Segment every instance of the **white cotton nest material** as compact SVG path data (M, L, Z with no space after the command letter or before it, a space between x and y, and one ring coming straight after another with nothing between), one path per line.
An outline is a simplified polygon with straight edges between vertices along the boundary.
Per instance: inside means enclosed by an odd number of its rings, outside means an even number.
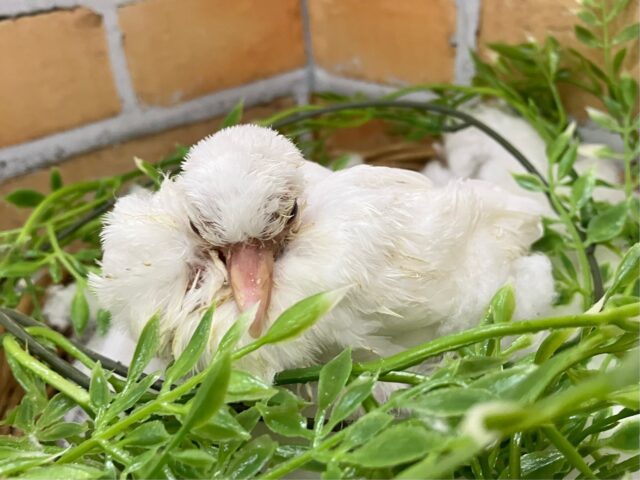
M535 199L543 206L548 215L553 215L544 194L527 191L520 187L512 177L512 173L527 173L524 169L507 150L485 133L474 127L470 127L462 130L444 135L441 149L445 164L434 162L428 164L422 172L437 185L442 185L456 178L471 178L489 181L509 191ZM481 104L469 109L468 113L484 123L501 135L525 156L542 175L546 176L547 168L547 159L545 142L531 125L522 118L509 113L505 108ZM580 156L576 162L575 169L579 174L594 168L597 177L610 183L620 183L623 167L618 161L611 159L596 159ZM597 188L594 197L598 200L605 200L613 202L621 201L624 195L620 191L603 188Z
M90 316L88 337L85 345L90 349L104 356L127 365L130 363L136 345L129 334L116 326L112 326L106 334L102 335L94 328L95 320L98 309L97 300L91 291L87 288L85 295L89 304ZM65 285L53 285L47 288L46 301L43 307L43 315L48 325L60 331L64 331L71 327L71 320L70 316L72 301L77 287L75 283ZM164 365L160 360L154 359L147 368L147 372L159 371ZM73 365L87 373L89 371L81 364L77 362Z

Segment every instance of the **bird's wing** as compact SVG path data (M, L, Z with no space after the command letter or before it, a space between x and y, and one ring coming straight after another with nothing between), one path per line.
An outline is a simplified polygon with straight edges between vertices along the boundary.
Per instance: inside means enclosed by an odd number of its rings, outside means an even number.
M404 330L419 326L424 329L453 315L461 316L481 311L490 297L508 278L512 261L527 254L529 246L540 235L540 217L526 200L480 181L457 181L440 188L433 187L428 179L418 173L381 167L360 166L334 173L308 190L301 214L301 228L276 264L275 280L307 294L347 285L354 285L342 307L357 317L372 319L389 327ZM337 335L345 335L344 330L338 330Z

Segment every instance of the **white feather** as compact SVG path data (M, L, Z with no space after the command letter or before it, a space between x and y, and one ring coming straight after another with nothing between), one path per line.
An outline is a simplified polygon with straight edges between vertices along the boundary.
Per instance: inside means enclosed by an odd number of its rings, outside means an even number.
M233 324L238 312L227 286L225 270L212 249L221 242L244 241L256 234L279 235L283 231L273 219L274 203L285 211L296 198L299 206L298 229L287 236L287 242L274 267L274 287L268 315L269 325L286 308L313 293L352 286L344 300L320 322L293 341L261 348L243 360L242 367L270 380L278 370L318 363L348 346L361 359L394 353L408 346L476 324L497 289L509 281L516 289L519 317L543 314L552 302L553 285L548 258L528 255L530 246L541 234L539 204L481 181L457 181L438 188L419 173L381 167L360 166L332 173L305 162L292 144L270 130L249 126L225 130L192 148L183 174L176 181L166 180L156 194L134 195L119 200L103 232L103 276L91 278L102 305L111 310L117 322L129 325L135 338L150 315L160 310L163 343L169 356L180 354L209 302L217 304L208 356L214 351L223 333ZM198 214L199 227L207 227L208 247L189 228L189 215ZM203 280L195 285L189 283L195 264ZM212 261L199 263L204 249ZM241 342L251 341L247 334Z

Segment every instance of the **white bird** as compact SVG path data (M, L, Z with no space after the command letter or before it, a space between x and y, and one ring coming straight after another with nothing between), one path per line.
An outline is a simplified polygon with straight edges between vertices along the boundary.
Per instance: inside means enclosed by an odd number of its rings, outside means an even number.
M135 337L151 314L160 311L164 352L173 357L181 352L205 310L212 302L218 304L213 322L209 355L240 312L259 301L260 308L242 344L262 334L284 309L313 293L351 286L343 301L317 324L293 341L261 348L243 360L242 367L270 381L278 370L315 364L349 346L360 359L394 353L405 347L477 324L495 291L509 281L516 288L517 318L531 318L544 313L553 301L553 281L547 257L529 254L529 247L541 235L540 214L536 203L481 181L457 181L436 189L421 173L363 165L333 173L305 160L291 141L269 129L247 125L225 129L193 145L176 180L166 179L158 192L123 197L109 215L103 233L102 275L91 280L102 306L111 310L115 322L129 327Z

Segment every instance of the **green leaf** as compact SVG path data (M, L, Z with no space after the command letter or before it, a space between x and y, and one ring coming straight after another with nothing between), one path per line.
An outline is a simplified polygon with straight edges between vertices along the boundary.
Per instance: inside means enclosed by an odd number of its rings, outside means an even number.
M477 377L497 369L506 361L498 357L490 356L467 356L461 359L455 371L457 377L462 378Z
M49 262L49 273L54 284L59 284L62 280L62 270L58 261L56 258L52 258ZM1 273L0 276L4 276Z
M422 427L411 424L404 423L389 427L366 444L343 458L347 462L367 468L380 468L391 467L407 463L422 458L429 452L442 450L446 447L445 438L442 434L432 431L428 431Z
M548 158L551 163L556 163L560 158L561 154L565 151L575 132L576 124L573 122L568 125L569 126L548 145L546 153Z
M164 443L169 439L169 435L166 430L162 422L158 420L152 420L130 431L118 442L118 446L129 446L148 447Z
M104 336L109 331L111 323L111 313L107 310L99 309L96 316L96 321L98 333L99 335Z
M530 479L549 478L554 478L554 474L559 471L563 461L565 461L564 455L557 451L537 451L525 454L521 458L521 468L522 478Z
M187 449L170 453L171 457L176 461L198 468L206 468L211 466L216 460L216 458L210 454L200 449Z
M613 61L613 68L615 75L619 75L622 66L627 52L627 48L621 48L616 54Z
M464 415L472 406L477 404L495 400L496 396L488 390L475 388L469 388L449 387L435 390L408 403L406 406L432 415L447 417Z
M34 375L30 371L23 367L17 359L10 353L5 350L5 356L7 363L10 367L13 378L18 382L32 402L43 406L47 400L47 395L44 385L39 378ZM14 338L8 336L4 338ZM3 339L4 344L5 339Z
M640 447L640 420L637 419L633 419L622 424L610 437L606 439L606 445L617 450L621 450L625 452L637 452Z
M243 112L244 100L242 99L237 102L235 106L229 112L225 117L220 125L220 129L226 128L231 126L235 126L241 122Z
M190 409L183 422L182 429L189 430L190 428L202 425L208 421L220 408L223 405L231 373L231 359L229 351L224 351L216 355L212 364L203 381L199 387L193 400Z
M239 316L231 327L227 331L222 338L218 346L218 350L227 350L231 351L248 329L249 325L254 318L257 311L258 305L254 305Z
M535 355L534 363L540 364L552 357L552 356L569 338L569 337L575 333L573 329L558 329L550 332L546 338L542 342Z
M111 394L108 383L103 370L99 362L93 368L89 391L91 404L98 409L103 408L111 402Z
M212 418L202 425L192 430L193 433L206 439L211 442L216 442L236 440L247 440L252 437L226 408L221 408Z
M50 188L52 192L60 189L63 185L63 183L61 175L59 168L55 167L53 167L50 171Z
M57 455L51 455L40 452L16 452L15 455L5 460L0 461L0 478L11 478L14 473L27 470L31 472L33 468L51 461Z
M20 478L24 479L43 480L57 479L76 480L103 478L104 471L100 469L80 464L74 464L72 465L51 465L43 467L29 469L26 473L21 474Z
M339 289L314 295L298 302L281 314L264 336L258 341L262 345L279 342L293 338L297 336L316 322L330 311L340 302L347 292L348 288Z
M622 74L619 80L623 98L624 102L628 108L633 108L636 106L638 95L638 82L634 78L627 74Z
M578 40L582 43L589 47L594 48L601 48L601 43L595 36L591 31L580 25L576 25L574 28L574 32Z
M19 261L10 263L0 268L0 278L16 278L29 277L35 273L42 265L38 262Z
M598 125L603 128L607 130L614 131L618 131L619 127L618 122L610 115L606 113L591 107L586 107L586 110L590 119Z
M134 156L134 161L136 168L146 175L150 179L151 179L156 187L160 186L162 182L162 176L160 172L156 169L154 165L144 160Z
M505 323L511 321L516 306L515 293L512 286L508 284L499 289L492 299L490 305L490 310L493 317L493 323Z
M631 41L637 41L640 37L640 23L636 23L626 27L613 37L612 42L613 46Z
M523 188L530 191L539 192L543 192L547 190L546 186L543 183L540 178L531 174L512 174L516 182Z
M51 425L40 431L37 436L39 440L44 442L65 439L69 440L73 436L79 435L86 430L86 426L80 424L62 422Z
M131 463L124 469L122 473L121 478L133 478L131 473L143 469L151 463L158 454L158 448L154 447L140 454L133 457ZM148 476L142 475L136 475L136 478L148 478Z
M215 309L215 305L211 305L206 311L200 321L186 347L175 362L167 369L165 376L165 384L169 386L192 370L202 355L210 338L212 320Z
M5 200L10 203L18 207L23 208L32 208L37 206L46 197L41 193L31 189L18 189L5 196Z
M529 364L521 364L504 370L486 374L470 384L468 388L483 389L487 390L500 397L502 397L510 391L517 385L524 381L530 374L536 370L537 366Z
M588 10L580 10L577 14L578 18L579 18L585 23L592 26L596 26L601 24L601 22L598 18L592 11Z
M587 243L591 244L596 243L601 243L612 239L619 235L622 231L627 218L628 207L626 201L616 205L610 206L603 212L593 217L590 221L587 228Z
M330 421L325 427L323 431L325 434L333 429L333 427L353 413L371 393L376 381L376 376L368 372L365 372L352 381L347 387L335 403L331 412Z
M631 282L637 280L640 269L640 243L636 243L627 251L619 264L613 279L611 286L607 292L605 297L607 299L625 287Z
M276 451L277 443L268 436L264 435L255 439L246 445L235 454L227 470L228 479L239 479L254 478L268 463Z
M58 421L72 408L76 405L73 400L63 394L58 393L47 404L36 424L40 428L46 427Z
M594 170L590 169L576 180L572 186L571 197L571 201L575 211L578 211L587 204L590 199L592 198L594 189L596 184L596 176Z
M347 349L322 367L319 376L318 392L317 397L318 410L325 410L331 405L347 382L349 378L352 369L351 350Z
M83 333L88 323L90 314L89 305L84 293L84 288L81 284L77 284L76 290L72 300L71 311L71 319L74 330L79 336Z
M99 423L102 425L107 423L120 414L135 405L135 404L157 379L159 375L155 374L144 377L140 382L131 384L128 382L123 391L118 394L101 417L99 417Z
M578 147L577 143L573 143L561 156L558 162L558 170L557 175L558 179L562 179L570 173L576 160L578 151Z
M346 437L342 445L344 449L351 449L367 442L393 421L393 417L386 413L378 411L373 411L360 419L350 428Z
M157 312L148 320L143 329L137 343L135 351L130 364L127 379L127 385L131 384L137 380L143 372L145 368L157 353L160 343L160 316Z
M613 20L627 7L631 0L615 0L613 3L613 8L611 8L605 18L607 22L611 22ZM602 5L600 5L595 7L601 9L602 9Z
M238 370L233 370L231 376L225 401L228 403L248 401L267 400L277 393L277 390L268 384L244 371Z
M294 437L311 438L313 435L311 431L307 429L307 419L300 414L295 403L285 403L280 405L268 405L258 404L257 407L261 414L264 422L270 430L280 435L287 437Z

